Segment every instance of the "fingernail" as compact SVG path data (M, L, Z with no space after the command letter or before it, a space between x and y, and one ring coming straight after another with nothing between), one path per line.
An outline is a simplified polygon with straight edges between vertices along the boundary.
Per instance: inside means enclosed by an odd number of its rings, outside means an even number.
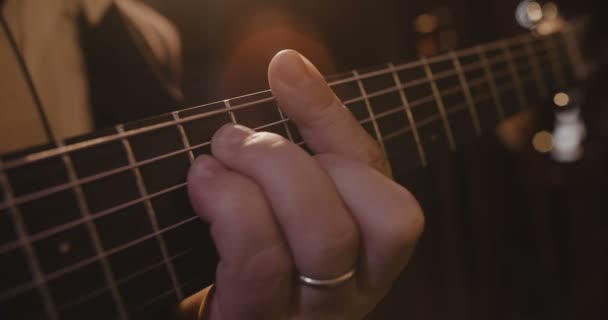
M314 72L299 53L293 50L284 50L277 55L277 67L279 80L286 85L291 87L295 87L299 85L303 82L313 77Z
M225 125L217 131L213 138L214 143L224 146L240 145L246 138L255 133L255 131L247 127L240 125L230 124Z
M220 162L208 155L202 155L197 157L193 163L191 167L191 174L193 174L197 177L202 178L207 178L207 179L212 177L224 169Z

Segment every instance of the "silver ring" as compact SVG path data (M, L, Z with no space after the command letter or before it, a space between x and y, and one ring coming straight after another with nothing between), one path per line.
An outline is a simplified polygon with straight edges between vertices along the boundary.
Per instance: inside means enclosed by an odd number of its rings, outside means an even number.
M336 287L346 282L352 278L355 274L355 267L344 274L332 279L321 280L317 279L310 278L299 274L299 280L302 284L307 285L312 287L323 288L331 288Z

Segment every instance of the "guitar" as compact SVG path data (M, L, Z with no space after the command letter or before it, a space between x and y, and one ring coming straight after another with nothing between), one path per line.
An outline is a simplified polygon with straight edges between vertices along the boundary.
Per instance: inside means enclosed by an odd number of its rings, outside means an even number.
M230 122L280 134L306 149L295 126L281 114L269 90L172 113L23 151L1 155L0 167L0 319L152 319L167 315L178 302L213 282L217 259L207 226L194 215L187 199L185 177L191 161L198 155L209 153L210 136L223 124ZM577 61L572 57L573 45L570 30L544 37L524 35L402 64L392 64L330 77L330 85L371 136L375 138L391 164L393 173L397 180L487 133L492 133L499 122L575 84Z

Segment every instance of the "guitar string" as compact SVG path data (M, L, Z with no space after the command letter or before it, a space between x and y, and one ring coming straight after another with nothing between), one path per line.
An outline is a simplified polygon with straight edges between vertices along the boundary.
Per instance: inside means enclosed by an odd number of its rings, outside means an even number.
M155 159L149 159L148 161L138 164L139 165L143 165L147 163L153 162ZM182 152L187 151L189 150L183 150L172 153L169 156L172 156L176 154ZM265 126L271 127L281 123L282 122L280 122L276 122L278 123L273 123ZM365 119L360 123L364 124L369 121L370 121L370 117L366 119ZM386 114L379 114L378 118L382 118ZM203 144L196 147L202 147L208 144ZM428 101L421 101L425 99L424 98L419 102L424 103ZM91 181L86 180L82 183L87 183ZM161 156L161 158L166 158L167 156ZM387 115L391 113L392 112L387 112L386 116ZM257 129L262 129L264 126L259 128ZM481 83L484 79L478 79L478 80L482 80ZM429 102L433 99L429 99L428 103ZM433 98L431 97L426 97L428 98ZM191 148L190 151L194 148ZM416 101L414 104L416 105ZM472 83L474 82L473 80Z
M158 302L174 293L175 289L169 289L155 297L150 299L136 307L132 308L129 312L132 316L142 311ZM202 277L193 280L181 286L181 288L185 288L194 284L203 285L204 281Z
M200 219L196 215L179 223L161 230L157 233L153 233L140 237L122 245L109 250L105 251L98 255L81 261L49 274L39 282L31 281L5 292L0 295L0 300L7 299L20 294L30 289L34 288L39 284L52 281L72 272L83 268L91 264L96 262L103 257L107 257L130 248L145 241L153 238L160 233L165 233ZM117 281L118 285L154 267L149 266ZM386 142L408 132L412 128L406 128L406 130L400 130L384 138ZM466 102L448 109L448 113L458 112L466 109ZM423 126L438 120L440 114L436 114L430 118L421 121L421 125ZM170 192L176 190L186 187L185 183L170 188ZM475 99L475 103L485 99L491 99L491 95L485 95L484 97ZM165 261L156 262L155 266L164 265ZM109 286L100 290L109 289ZM167 261L172 261L175 259L171 258ZM503 87L513 87L509 85ZM87 300L83 298L83 302ZM187 253L177 255L182 255Z
M29 195L13 200L12 205L18 205L37 200L52 194L80 186L130 170L139 167L160 161L164 159L205 147L210 146L210 141L201 144L181 149L152 158L140 162L125 166L77 180L48 189L47 191ZM33 242L81 224L85 220L79 219L38 233L29 237ZM130 203L118 205L114 208L106 209L90 215L94 219L96 219L109 214L121 210L135 203L131 202ZM389 110L379 113L375 117L378 121L392 115L403 111L403 106L398 106ZM413 108L425 105L434 101L434 95L429 95L416 100L410 103ZM255 128L255 130L264 130L282 124L290 122L290 119L284 119ZM461 89L460 85L456 85L441 91L443 96L448 96L459 93ZM479 77L470 81L470 87L481 86L485 84L485 77ZM15 245L5 244L0 247L0 254L5 252ZM359 120L359 123L363 125L371 121L371 117ZM135 200L143 201L147 197L143 197ZM0 206L0 210L5 209ZM508 73L503 76L508 76Z
M176 291L174 290L176 289L171 289L165 293L161 294L162 295L156 298L153 298L141 306L131 310L129 313L137 313L136 309L143 309L147 306L153 304L157 300L169 295ZM462 106L459 108L462 110L466 110L466 103L462 103ZM492 98L491 95L485 95L487 96L483 99L488 99ZM186 286L187 285L183 285L179 287L182 288ZM452 110L456 109L456 107L449 109ZM82 302L84 302L88 299L83 299L86 300ZM161 264L163 263L162 261Z
M151 298L147 301L136 307L132 308L129 312L131 314L135 314L161 300L175 293L175 289L169 289L155 297ZM89 295L89 299L82 299L81 303L72 304L69 306L63 306L58 310L63 310L64 308L73 307L85 302L106 291L109 288L103 288L105 289L100 289L98 293ZM466 110L467 106L466 102L457 107L453 107L448 110L448 114L457 109L460 111ZM492 94L487 94L482 97L477 97L475 102L479 102L479 100L492 99ZM193 280L181 286L183 288L193 283L200 282L200 280ZM388 137L384 137L385 141L391 139ZM164 262L161 262L156 265L160 265ZM201 283L201 285L205 285L205 283ZM509 87L513 87L511 84ZM138 276L136 274L132 276ZM436 116L439 117L438 113ZM153 269L154 267L150 268ZM527 80L530 81L530 79Z
M138 306L129 310L129 314L135 314L143 310L148 307L153 305L157 302L175 293L175 289L169 289L155 297L149 299L149 300ZM452 113L457 108L459 112L467 109L467 102L461 104L457 107L453 107L447 110L448 114ZM479 100L492 99L492 94L487 94L482 97L478 97L474 102L479 102ZM197 282L197 280L194 280L180 287L183 288L191 284ZM437 121L440 115L436 113L434 121ZM389 137L384 137L384 142L392 138ZM503 86L498 88L510 87L514 87L511 85ZM398 135L408 132L407 131L398 133ZM521 79L523 80L532 81L529 79ZM201 283L201 285L206 285L206 283Z
M97 180L151 163L153 159L161 160L183 152L188 150L184 149L162 155L156 158L149 159L94 175L82 178L38 191L33 192L29 194L17 197L10 204L6 201L0 204L0 210L4 210L12 206L29 202L81 185L93 182ZM409 89L429 82L428 78L421 78L405 83L400 86L394 86L387 88L368 94L366 98L374 98L402 90ZM458 71L453 70L441 72L436 74L434 80L443 80L458 75ZM473 63L462 67L465 72L475 71L484 67L482 63ZM505 61L504 57L500 56L490 60L490 67ZM346 105L362 101L364 97L360 96L343 102ZM248 104L244 106L231 107L230 111L237 109L255 106L257 104ZM496 78L509 75L504 71L495 73ZM484 81L483 77L479 77L471 81ZM213 115L218 115L227 111L219 110ZM174 122L180 121L177 125L181 125L181 121L189 118L182 118L179 120L174 120ZM362 125L371 120L371 117L362 121ZM459 84L446 90L462 87ZM203 119L198 116L190 121ZM427 96L426 99L433 99L435 96ZM421 101L421 105L431 101ZM520 69L520 72L529 71L526 69ZM453 92L447 92L447 96ZM442 90L440 94L445 94ZM412 102L413 107L416 102ZM271 126L277 123L272 123Z
M178 150L178 151L165 154L156 158L144 160L133 164L114 169L101 173L78 179L74 181L62 184L38 191L18 197L11 203L4 203L0 204L0 210L4 210L13 205L20 205L24 203L33 201L67 189L92 182L131 169L151 163L153 159L161 160L175 155L186 150ZM372 93L368 94L368 98L374 98L402 90L409 89L428 82L426 79L418 79L399 87L395 86ZM343 102L347 105L362 101L362 96ZM436 79L443 79L456 75L455 71L447 73L442 73L442 77ZM431 99L435 96L428 96L420 100L424 100L419 104L430 102L423 99ZM447 95L452 94L451 90L459 87L458 85L448 89ZM364 124L372 119L368 118L363 120L360 124ZM497 73L496 76L506 76L502 73ZM483 80L482 76L472 81ZM473 69L470 64L468 69ZM481 67L481 65L475 65L475 67ZM270 126L275 125L273 122Z
M16 159L12 159L0 164L0 170L4 171L50 158L113 141L127 138L144 133L216 115L235 111L242 108L267 102L274 101L273 97L269 98L233 106L229 109L219 110L213 111L190 117L182 118L178 121L168 121L168 122L137 129L128 130L121 134L116 133L108 136L63 146L54 149L34 153L24 157ZM426 63L430 64L450 61L455 53L458 58L477 55L479 48L487 52L494 50L501 50L505 46L509 47L530 42L536 42L547 39L544 37L535 37L527 34L512 38L500 40L467 49L450 52L427 58ZM423 66L423 61L415 61L395 66L394 71L390 68L370 72L362 73L356 77L349 73L350 76L343 79L330 82L329 86L336 86L353 83L358 81L389 74L392 72L398 72ZM270 90L266 90L234 98L228 100L237 100L261 94L270 93ZM217 102L207 104L178 111L181 112L190 111L207 107L217 104Z
M96 297L109 289L109 286L98 289L94 292L73 302L68 305L63 305L58 309L61 310L74 307ZM153 265L149 266L126 277L118 280L117 284L121 284L139 275L164 264L164 261L160 261ZM467 103L465 102L457 106L448 109L448 114L467 110ZM483 100L491 100L493 95L487 94L482 97L478 97L475 101L477 103ZM172 257L171 261L189 253L192 250L187 250ZM392 137L385 137L385 142L399 135L408 132L401 130L397 134L392 134ZM35 284L31 283L18 290L23 291L35 287ZM175 289L171 289L164 294L175 293ZM437 119L430 119L431 121L427 120L423 121L423 125ZM502 86L504 87L512 87L512 85ZM17 292L12 292L15 294L20 294ZM439 114L434 116L438 118ZM155 301L155 298L150 299ZM184 187L185 185L179 186ZM150 303L145 303L146 305Z
M60 230L57 230L57 232L73 227L79 224L84 223L84 221L78 221L75 223L71 223ZM141 199L137 199L127 204L124 204L119 207L123 208L129 206L142 201ZM7 251L14 248L20 246L17 244L16 246L14 243L3 248ZM111 210L108 210L103 214L106 215L119 210L109 209ZM149 198L157 196L160 196L158 195L166 192L159 192L159 193L151 195ZM102 215L97 214L92 217L92 219L96 219ZM169 188L170 190L169 191L176 189L175 187L173 188ZM45 235L40 235L43 236L48 236L51 234L47 234ZM395 136L394 134L391 134L391 138ZM184 187L183 186L183 185L178 186L178 188ZM43 237L40 237L36 239L39 239ZM405 131L407 130L403 130L401 131ZM201 146L196 146L199 147Z
M73 308L95 298L100 295L103 294L111 289L111 284L109 284L96 289L93 291L86 294L75 299L70 300L68 303L61 305L57 308L59 312L61 312L67 309ZM165 265L165 261L161 260L160 262L155 262L148 266L144 268L126 276L115 280L115 283L117 287L124 284L133 279L141 275L153 270L157 268ZM188 254L195 253L194 249L190 248L182 251L172 256L170 256L168 261L173 262L188 255ZM22 291L28 290L35 287L33 285L22 289Z
M120 252L156 236L156 234L149 234L149 235L141 237L123 245L104 252L99 255L83 260L79 263L73 264L48 275L41 281L44 282L51 281L69 273L87 266L88 265L97 261L103 256L108 256ZM198 220L198 217L194 216L179 223L161 230L157 233L164 233L180 227L191 222ZM24 290L25 287L30 288L39 284L31 282L30 283L20 286L18 290L11 290L10 294L8 293L3 294L2 298L13 296ZM454 107L449 108L448 112L451 113L458 111L466 110L466 102ZM400 130L384 138L385 142L407 132L409 130ZM421 125L425 125L437 120L438 120L438 114L431 117L433 118L421 121ZM170 188L168 192L183 188L187 185L185 183ZM475 102L478 102L483 99L490 99L493 97L487 94L482 98L478 96ZM151 194L150 197L158 196L162 193L167 193L162 191L156 194ZM506 85L501 87L502 90L507 87L512 87L512 85ZM127 204L132 206L132 203ZM161 264L165 262L162 260ZM198 148L196 146L192 148Z
M181 187L183 187L182 185Z

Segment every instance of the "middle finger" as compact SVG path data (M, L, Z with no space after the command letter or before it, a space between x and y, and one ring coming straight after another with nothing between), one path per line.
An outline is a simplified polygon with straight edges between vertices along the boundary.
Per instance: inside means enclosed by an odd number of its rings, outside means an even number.
M243 126L227 125L218 131L212 140L212 151L215 157L233 170L253 178L263 189L275 213L278 222L284 233L299 272L307 277L323 280L337 277L345 273L355 265L359 246L358 230L355 223L340 197L332 181L318 163L301 149L278 135L264 132L258 133Z

